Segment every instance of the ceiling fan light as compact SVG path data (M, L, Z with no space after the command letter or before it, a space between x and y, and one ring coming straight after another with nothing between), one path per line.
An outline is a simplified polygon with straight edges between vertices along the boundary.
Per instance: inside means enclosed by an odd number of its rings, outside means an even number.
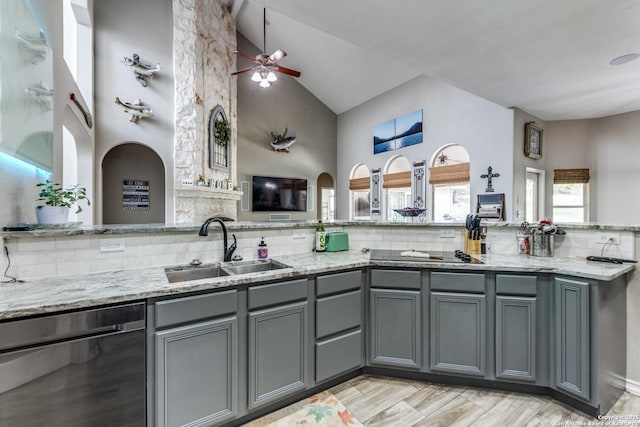
M260 82L262 81L262 77L258 71L255 71L250 79L255 82Z
M264 87L262 88L266 88L270 86L271 85L267 79L263 79L260 83L259 86Z
M269 71L266 78L268 82L275 82L277 79L277 77L273 71Z

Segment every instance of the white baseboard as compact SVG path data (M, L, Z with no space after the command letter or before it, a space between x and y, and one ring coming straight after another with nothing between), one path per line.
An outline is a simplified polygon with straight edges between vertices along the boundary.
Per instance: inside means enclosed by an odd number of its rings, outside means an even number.
M640 396L640 382L628 379L626 381L626 390L630 393L635 395Z

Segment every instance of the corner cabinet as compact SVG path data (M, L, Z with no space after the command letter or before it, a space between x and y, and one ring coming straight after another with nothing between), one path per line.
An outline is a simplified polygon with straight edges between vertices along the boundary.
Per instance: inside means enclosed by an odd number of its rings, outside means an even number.
M420 369L422 354L421 309L421 297L420 290L421 284L420 271L371 270L370 308L370 364L375 365L383 365L401 368Z
M588 400L590 396L590 336L589 283L561 278L555 278L554 288L555 296L555 384L557 388L569 394Z
M228 420L237 415L238 351L237 293L233 290L212 294L158 302L155 306L156 327L158 331L154 334L155 344L155 426L207 426Z
M308 343L308 300L307 279L303 279L251 287L248 291L249 310L248 325L248 391L249 395L248 406L252 409L277 400L285 396L308 387L310 374Z

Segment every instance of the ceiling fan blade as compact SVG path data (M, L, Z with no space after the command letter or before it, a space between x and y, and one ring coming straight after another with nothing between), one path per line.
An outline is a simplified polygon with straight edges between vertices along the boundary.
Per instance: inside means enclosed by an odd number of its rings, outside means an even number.
M255 67L248 67L243 69L242 69L235 72L231 73L231 75L235 75L250 71L254 70Z
M255 63L260 64L260 63L256 58L242 53L238 51L234 51L234 53L250 61Z
M269 56L269 60L273 63L277 62L286 56L287 56L287 53L284 51L280 49L278 49Z
M276 71L281 73L290 75L296 77L300 77L301 73L299 71L291 69L279 65L275 65L271 68Z

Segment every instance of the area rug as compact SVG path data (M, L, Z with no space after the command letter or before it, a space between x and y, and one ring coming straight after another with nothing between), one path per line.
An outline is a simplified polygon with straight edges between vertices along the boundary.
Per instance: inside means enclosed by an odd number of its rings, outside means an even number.
M328 391L324 391L319 393L280 410L253 421L246 425L252 427L279 427L302 426L332 427L355 426L363 426L334 395Z

